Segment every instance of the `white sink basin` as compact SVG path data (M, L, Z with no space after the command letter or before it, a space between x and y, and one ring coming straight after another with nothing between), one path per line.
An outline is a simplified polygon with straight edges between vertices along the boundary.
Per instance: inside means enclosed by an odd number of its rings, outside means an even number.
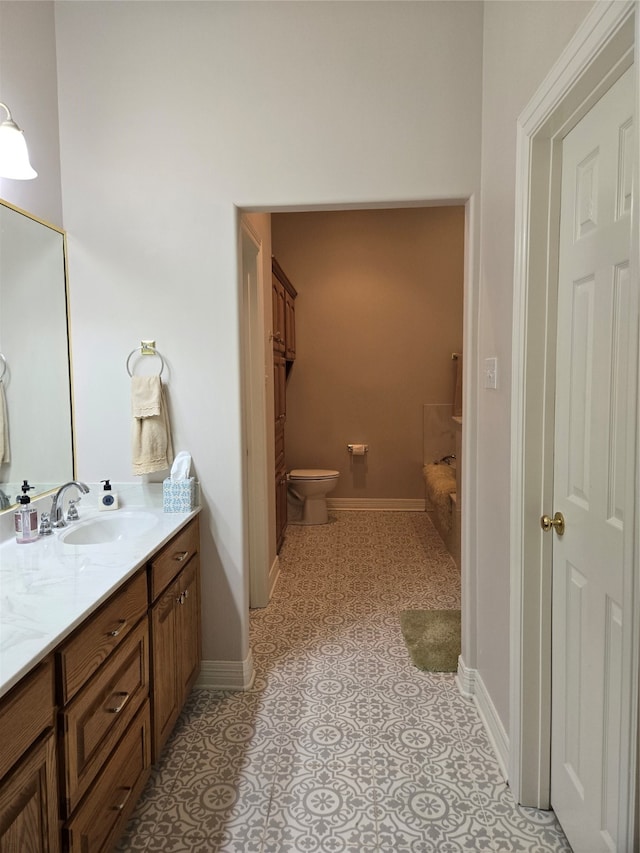
M100 545L111 544L137 538L146 534L158 524L158 519L156 515L144 511L136 512L124 512L119 510L108 516L90 519L74 523L60 535L60 540L67 545Z

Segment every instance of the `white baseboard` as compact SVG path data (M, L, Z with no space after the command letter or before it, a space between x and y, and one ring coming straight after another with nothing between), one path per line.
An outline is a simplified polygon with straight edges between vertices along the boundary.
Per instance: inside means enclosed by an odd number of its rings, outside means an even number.
M245 661L202 661L200 673L195 685L195 689L208 689L241 691L250 689L253 683L255 674L251 649Z
M425 512L425 499L397 499L375 498L327 498L327 505L328 509L338 510L385 511L414 511Z
M457 680L459 689L463 695L473 699L495 753L497 761L504 779L508 781L509 753L509 739L506 731L499 717L481 676L477 670L466 667L461 655L458 660Z
M468 698L473 698L475 690L475 680L476 670L468 668L465 665L462 656L458 656L458 662L457 679L458 687L462 695Z

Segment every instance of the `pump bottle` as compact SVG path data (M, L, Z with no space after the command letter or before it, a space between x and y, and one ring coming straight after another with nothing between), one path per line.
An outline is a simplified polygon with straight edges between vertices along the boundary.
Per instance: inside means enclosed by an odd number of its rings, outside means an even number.
M99 499L99 510L114 510L118 509L118 497L117 493L113 491L109 479L100 482L104 483L104 487Z
M18 544L24 544L38 540L38 524L37 509L32 506L28 492L35 487L29 485L27 480L23 480L22 494L17 496L17 500L19 505L14 514L14 520L16 540Z

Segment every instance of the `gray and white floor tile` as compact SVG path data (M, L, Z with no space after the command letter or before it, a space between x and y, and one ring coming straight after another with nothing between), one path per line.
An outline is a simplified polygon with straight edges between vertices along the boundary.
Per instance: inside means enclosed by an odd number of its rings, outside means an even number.
M337 512L329 524L315 527L290 526L280 556L281 576L269 607L251 613L251 643L257 675L252 689L243 693L194 691L117 849L122 853L365 853L470 853L571 853L554 813L517 807L501 774L473 701L459 694L454 675L420 672L411 664L399 628L399 614L403 609L460 607L460 580L455 566L425 513L379 512Z

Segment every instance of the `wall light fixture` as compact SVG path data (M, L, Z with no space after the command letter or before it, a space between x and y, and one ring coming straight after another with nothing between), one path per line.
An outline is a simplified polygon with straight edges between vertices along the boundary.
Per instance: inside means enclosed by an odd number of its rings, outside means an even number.
M5 104L0 102L0 107L6 111L7 115L6 119L0 123L0 177L23 180L36 178L37 172L31 167L26 143L23 132L12 118L10 110Z

